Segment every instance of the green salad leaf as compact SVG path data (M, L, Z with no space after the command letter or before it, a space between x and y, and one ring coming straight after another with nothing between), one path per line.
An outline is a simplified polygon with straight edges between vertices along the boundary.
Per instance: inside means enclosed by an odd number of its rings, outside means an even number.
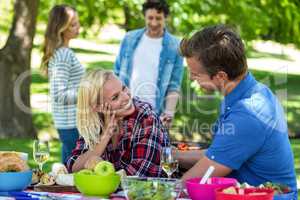
M176 183L163 182L147 180L148 181L136 181L132 180L127 182L127 186L128 190L127 195L130 200L171 200L175 199L173 195L174 193L174 184Z

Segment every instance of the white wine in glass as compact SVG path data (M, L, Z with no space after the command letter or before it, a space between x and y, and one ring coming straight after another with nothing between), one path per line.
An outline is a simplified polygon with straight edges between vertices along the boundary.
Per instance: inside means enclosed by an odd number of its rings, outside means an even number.
M33 157L36 163L38 163L39 167L39 170L42 171L43 164L49 159L50 155L49 143L47 141L43 141L35 140L33 144Z
M172 148L170 147L165 147L162 149L161 156L161 166L162 168L168 176L168 178L171 178L171 175L177 170L178 166L178 161L174 159L173 155L172 154Z

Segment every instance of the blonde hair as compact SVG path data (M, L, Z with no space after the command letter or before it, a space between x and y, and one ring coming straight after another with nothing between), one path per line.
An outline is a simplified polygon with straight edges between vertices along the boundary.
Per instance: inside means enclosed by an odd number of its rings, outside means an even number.
M43 55L41 65L41 70L44 74L48 74L48 63L50 59L53 55L55 50L56 49L62 46L63 46L64 41L63 37L63 33L69 26L71 22L73 15L69 14L72 12L76 12L75 8L72 7L67 5L55 5L51 10L49 15L49 19L46 30L44 38L44 42L42 52L43 50Z
M99 114L99 113L93 110L93 107L102 103L103 93L103 87L107 80L114 76L113 72L100 69L90 71L85 75L81 81L79 89L77 104L77 127L81 136L83 137L87 146L91 149L93 149L95 145L99 142L101 134L104 124L103 118Z

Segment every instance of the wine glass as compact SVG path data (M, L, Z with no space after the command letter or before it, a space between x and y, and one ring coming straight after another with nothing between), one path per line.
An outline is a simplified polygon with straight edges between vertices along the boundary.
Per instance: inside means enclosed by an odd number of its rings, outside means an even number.
M171 178L171 175L177 170L178 166L178 161L174 159L173 155L172 154L172 147L163 147L161 153L161 166L164 171L168 176L168 178Z
M33 157L36 163L38 163L39 167L39 170L42 171L43 164L49 159L50 155L49 143L46 141L34 140L33 147Z

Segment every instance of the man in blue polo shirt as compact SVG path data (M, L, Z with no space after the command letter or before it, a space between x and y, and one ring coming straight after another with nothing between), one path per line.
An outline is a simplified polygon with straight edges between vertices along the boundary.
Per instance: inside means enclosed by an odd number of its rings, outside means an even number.
M213 128L213 138L211 146L205 151L201 151L194 155L177 154L179 163L183 165L194 164L194 166L183 175L183 181L195 177L199 177L203 176L209 166L214 166L215 170L212 176L223 176L234 177L240 182L247 182L248 184L256 186L268 181L275 183L287 184L295 193L295 200L297 193L296 178L295 173L293 155L289 142L287 125L283 110L277 98L268 87L256 81L250 72L248 72L244 46L238 34L222 25L205 28L195 34L190 38L181 40L180 49L183 56L186 57L191 79L197 81L202 88L209 91L218 90L225 96L221 104L220 115Z

